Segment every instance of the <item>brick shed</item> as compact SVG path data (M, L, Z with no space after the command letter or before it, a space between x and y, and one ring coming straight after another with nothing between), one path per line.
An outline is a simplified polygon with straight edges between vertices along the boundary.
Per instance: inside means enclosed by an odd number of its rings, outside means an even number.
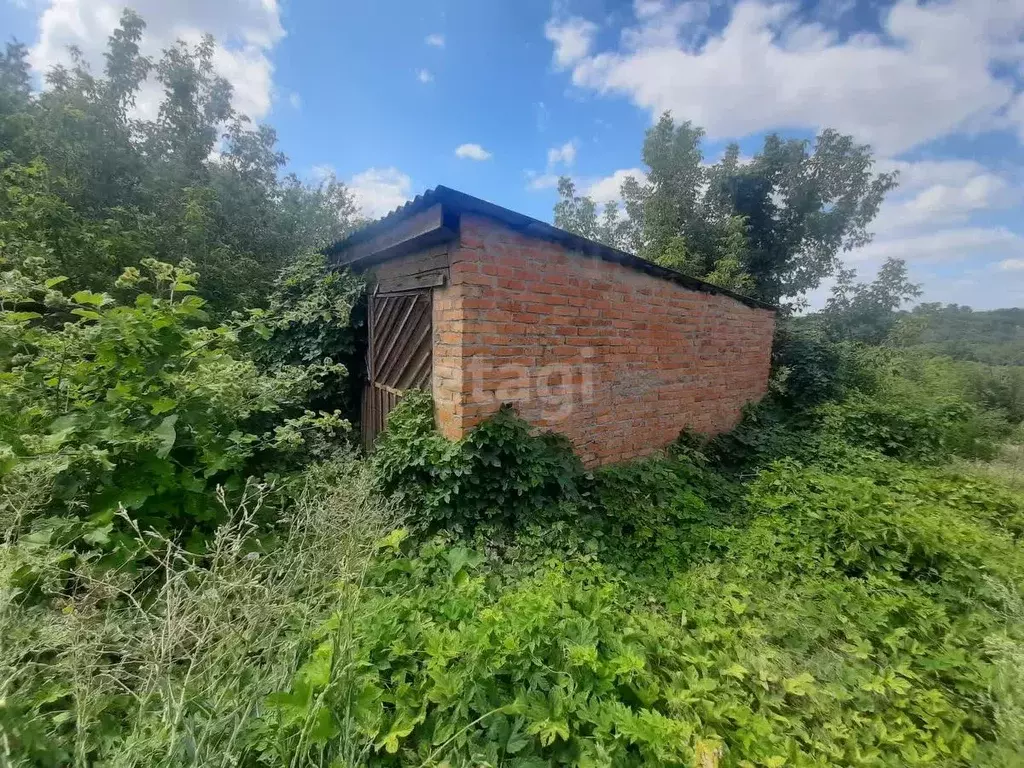
M333 264L371 273L368 318L367 378L363 399L363 433L368 445L386 424L387 415L408 388L429 388L434 396L437 422L444 435L456 439L506 402L514 403L527 422L566 434L585 463L591 466L635 458L667 446L687 427L708 434L727 430L737 423L744 405L766 394L775 316L771 306L717 287L441 185L327 249Z

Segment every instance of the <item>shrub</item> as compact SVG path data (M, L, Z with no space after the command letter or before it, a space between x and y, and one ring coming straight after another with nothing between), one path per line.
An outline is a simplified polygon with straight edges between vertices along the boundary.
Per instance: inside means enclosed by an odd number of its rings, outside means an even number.
M303 724L320 723L315 733L307 728L307 750L317 760L343 762L356 752L367 764L650 765L853 765L869 754L878 765L925 763L971 765L982 742L985 754L1005 754L1012 748L1019 705L1013 692L988 686L999 670L1024 649L1024 615L1015 581L1024 566L1007 519L1020 518L1020 500L984 483L875 460L876 480L781 463L762 473L745 500L757 514L745 520L691 529L692 561L648 569L640 558L617 574L592 556L551 553L526 572L487 546L472 547L448 534L419 543L401 532L383 542L357 615L329 619L311 638L315 644L289 686L268 701L267 728L281 743L296 744ZM700 507L684 492L685 475L669 480L670 462L644 463L632 479L654 480L651 502L684 520ZM629 507L651 486L617 498ZM660 560L667 551L654 547L642 556ZM997 737L992 706L1004 712Z
M265 374L240 350L238 336L246 329L236 325L209 325L202 300L193 293L197 277L187 264L177 267L149 260L142 263L145 273L128 269L119 284L125 290L150 287L127 304L89 290L66 294L60 290L64 281L28 271L11 270L0 274L0 484L8 503L15 487L38 487L34 514L85 514L108 525L121 506L144 526L166 531L212 530L221 512L213 492L217 486L238 492L261 458L275 457L274 471L281 472L287 455L301 450L310 432L343 430L348 426L338 415L303 412L305 398L323 376L344 375L339 366L283 367Z
M823 329L815 325L782 322L778 325L774 342L772 366L777 375L781 375L784 381L784 398L788 403L809 406L840 396L842 390L840 375L840 347L831 341Z
M994 577L1001 583L1010 583L1024 564L1015 543L1023 509L1020 500L978 481L939 477L929 472L875 462L870 476L842 475L781 461L768 470L751 486L751 503L768 510L779 518L761 522L776 528L776 534L759 556L762 562L820 572L836 571L859 578L893 575L918 585L945 584L942 597L951 602L982 599L988 595L998 607L1002 600L988 582ZM773 549L785 540L793 547L786 553Z
M537 435L507 404L457 442L447 440L434 428L433 403L428 393L416 391L407 394L389 416L388 427L378 441L374 461L382 492L395 495L424 526L473 526L482 522L524 522L558 500L580 498L586 491L587 476L565 437L548 432Z
M742 513L738 508L742 488L737 482L706 466L701 453L691 450L600 469L596 472L592 502L587 510L574 509L567 526L595 541L592 551L604 562L634 574L644 571L663 576L691 564L695 554L706 547L706 531L733 521ZM557 557L559 544L555 543L550 549L550 557Z
M855 395L841 403L826 404L818 408L815 415L821 420L821 427L827 435L849 444L877 451L885 455L904 460L932 462L946 459L955 454L970 457L984 457L994 448L993 441L1002 431L1003 421L987 416L963 401L944 400L913 402L893 397Z
M355 662L345 666L358 672L354 679L339 679L325 672L336 664L332 635L335 622L328 622L316 637L321 641L290 691L272 700L280 708L270 716L277 722L301 701L304 719L316 719L321 712L351 711L368 745L384 765L432 765L442 758L452 764L567 765L598 763L621 765L685 764L693 758L694 724L667 716L655 706L666 671L644 663L670 634L645 616L631 616L621 584L607 577L599 567L574 564L546 569L505 588L490 586L481 553L441 542L428 543L412 558L397 552L383 559L370 578L378 597L359 618L357 634L362 640ZM325 729L314 746L334 754L331 730Z
M970 364L968 376L968 393L971 398L988 408L1003 413L1008 421L1013 424L1018 424L1024 421L1024 367L1010 366L1002 367Z
M270 371L286 369L290 366L308 367L341 362L353 375L325 377L309 394L311 409L340 410L350 418L358 412L365 353L365 280L349 271L329 268L323 253L310 251L302 254L282 271L275 282L266 309L249 310L258 335L249 346L257 362Z

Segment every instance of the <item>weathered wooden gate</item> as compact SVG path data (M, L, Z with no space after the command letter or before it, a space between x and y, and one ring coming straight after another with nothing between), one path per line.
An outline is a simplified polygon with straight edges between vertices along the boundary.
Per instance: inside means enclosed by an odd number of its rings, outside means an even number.
M369 296L368 315L367 382L364 391L362 409L362 435L365 449L370 450L377 436L386 426L389 413L408 390L428 387L431 379L432 365L432 290L428 289L395 293L374 293Z

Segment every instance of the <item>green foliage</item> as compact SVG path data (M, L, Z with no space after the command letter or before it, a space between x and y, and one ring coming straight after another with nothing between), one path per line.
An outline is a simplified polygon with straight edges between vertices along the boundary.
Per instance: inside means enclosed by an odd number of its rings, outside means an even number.
M568 522L595 544L586 548L607 563L616 565L623 573L663 575L688 566L705 545L707 533L720 526L734 521L742 488L738 483L709 467L707 458L702 451L678 446L669 455L636 462L623 466L606 467L596 472L593 511L588 514L577 511Z
M382 492L396 495L405 507L419 515L426 526L473 526L482 522L513 522L529 520L547 505L564 498L577 499L585 490L586 476L565 437L553 433L533 434L530 427L507 405L457 442L447 440L435 429L432 400L427 392L409 392L389 416L388 428L377 442L375 462Z
M374 542L394 525L393 512L372 499L367 469L349 458L311 467L296 480L291 501L282 505L279 490L251 483L237 504L225 510L215 535L187 550L174 540L128 528L134 546L149 551L152 565L138 573L86 563L75 566L76 589L61 589L68 577L67 549L93 546L69 531L61 540L34 535L0 541L0 736L4 765L31 768L105 765L254 766L261 738L254 721L268 695L287 684L308 651L308 637L329 616L343 614L343 599L353 608L359 593L339 594L339 585L356 585L362 580ZM277 506L281 515L273 538L256 527L263 506Z
M322 253L310 251L300 256L280 273L265 309L250 310L250 317L256 324L257 338L252 345L253 354L261 365L274 371L291 366L311 366L341 362L354 376L326 378L312 394L309 407L332 410L338 409L347 414L356 414L358 409L365 352L365 280L351 272L331 269Z
M301 409L307 395L323 377L344 375L338 366L283 367L264 374L240 351L238 337L244 327L208 324L203 300L195 293L197 276L187 261L177 267L147 259L142 270L128 269L118 284L125 291L140 291L129 304L88 290L64 291L64 278L16 270L0 272L0 468L0 488L34 483L50 497L38 514L85 514L108 526L122 505L143 525L173 532L214 526L219 512L213 489L239 490L262 454L273 453L280 473L282 458L303 448L306 432L347 428L337 414L315 414ZM28 262L25 269L42 266Z
M576 186L570 178L562 176L558 181L558 191L560 198L554 209L555 225L574 233L616 247L624 247L623 239L626 223L619 218L618 203L611 201L606 203L600 213L597 205L590 197L577 195Z
M988 712L1014 704L1014 694L991 684L1009 678L1000 660L1024 647L1024 627L1015 580L1024 565L1016 541L1023 531L1020 499L978 480L904 468L875 460L872 479L782 463L761 474L742 501L754 513L741 524L695 530L692 562L666 571L643 568L643 582L632 571L612 570L592 555L555 556L523 574L510 560L441 536L419 546L400 532L383 541L359 616L330 618L313 637L314 649L288 689L269 700L268 724L278 743L295 745L300 724L319 723L306 731L309 752L328 762L343 748L342 727L374 764L691 765L709 750L722 756L726 765L974 764L977 755L995 752L1005 736ZM678 492L687 481L664 466L634 473L646 483L636 490L685 517L694 502ZM632 505L627 487L613 482L606 503ZM359 640L339 654L338 631ZM998 640L1003 651L995 658L985 649ZM660 561L664 549L646 552Z
M315 187L279 173L286 159L276 148L276 134L267 126L255 127L231 108L231 87L213 68L215 45L209 37L192 46L179 41L154 62L138 51L146 24L129 10L109 40L103 78L93 74L78 55L70 68L58 67L47 74L48 87L37 93L29 85L24 46L11 45L0 62L0 256L16 267L29 258L44 257L52 274L62 274L89 291L112 292L122 270L150 257L175 265L188 258L204 276L199 292L218 316L265 303L279 271L302 253L323 246L347 232L355 222L355 206L348 190L331 177ZM163 90L156 120L137 120L131 109L148 77Z
M230 87L213 72L213 40L175 44L156 62L140 55L142 20L128 11L110 41L103 78L94 77L77 57L33 91L24 46L10 44L0 58L0 761L6 765L329 766L389 765L766 766L1016 766L1024 744L1021 665L1024 658L1024 512L1019 471L960 461L956 472L941 465L953 456L988 459L1024 415L1022 372L899 349L919 335L941 345L950 326L967 337L994 322L1008 338L1012 311L980 320L957 308L896 311L915 290L896 261L868 286L844 272L825 313L780 325L771 395L731 432L711 440L687 433L664 455L587 474L562 436L536 433L507 406L455 443L438 434L428 394L409 392L391 416L371 461L340 459L333 438L348 426L336 408L351 406L343 363L360 361L361 280L329 269L316 248L352 226L353 200L334 179L314 188L281 176L274 132L232 113ZM648 181L626 180L623 218L560 181L559 224L729 287L776 301L816 286L844 248L860 245L893 176L871 174L869 150L826 130L814 146L769 136L757 157L742 165L735 145L715 165L703 165L700 129L663 117L644 142ZM165 88L157 121L132 120L132 103L148 76ZM409 515L408 528L394 528L394 504Z
M946 356L959 360L972 361L1003 366L1024 366L1024 309L1011 308L988 311L974 311L969 306L953 304L924 303L916 306L903 317L914 324L915 333L908 343L919 344L921 349L931 354Z
M1018 424L1024 421L1024 366L994 366L966 363L965 368L969 398L987 408L1002 412L1008 421L1014 424Z
M677 124L667 112L646 134L642 152L647 173L643 183L629 176L620 188L626 217L619 220L616 208L598 226L595 202L578 195L570 179L559 180L560 201L555 207L555 225L602 241L726 287L747 292L774 303L800 296L839 268L838 253L870 241L868 229L885 194L897 185L895 173L873 174L870 148L832 130L823 130L809 151L809 141L766 136L762 149L747 163L740 162L738 145L730 145L717 163L705 164L701 146L705 132L687 121Z
M773 347L773 357L772 364L774 375L784 379L784 396L791 405L806 407L841 396L843 389L841 372L843 349L831 341L819 326L805 323L796 325L790 321L781 321L777 327Z
M957 440L957 433L972 415L970 406L961 402L946 402L915 404L854 395L845 402L822 405L818 411L824 431L838 439L851 444L879 451L885 455L906 460L931 461L944 459L961 447Z
M773 371L775 395L790 408L800 411L826 401L840 400L853 391L875 394L885 381L900 375L900 360L893 350L851 342L836 343L827 329L810 318L788 318L778 324L773 345Z
M798 417L777 401L751 411L736 432L710 441L688 434L664 457L603 469L587 480L563 446L549 444L506 409L459 443L439 437L427 394L410 392L394 415L372 462L373 483L397 495L414 529L445 528L429 536L399 528L378 540L371 560L365 545L341 552L329 546L360 520L307 521L318 554L313 561L277 561L312 550L266 538L217 548L228 560L207 570L190 554L184 572L168 567L168 594L105 614L78 614L98 598L87 590L68 618L60 611L65 547L89 532L67 528L19 540L3 550L0 571L21 601L0 615L19 630L5 669L15 669L0 726L23 763L59 764L72 754L98 760L223 765L899 765L1010 765L1024 734L1016 661L1024 657L1024 595L1020 594L1024 508L1019 493L971 473L916 467L881 455L933 460L953 450L937 403L952 386L930 362L910 366L893 351L847 346L846 395ZM158 627L156 647L174 648L169 662L146 655L155 644L125 640L113 673L102 652L114 628ZM344 486L316 505L320 515L352 501ZM897 399L914 393L934 424ZM141 707L119 687L144 691ZM282 575L311 574L312 588ZM148 671L139 684L131 677L138 664Z
M856 272L851 269L840 269L834 286L821 316L830 335L837 340L857 341L869 344L880 344L890 336L898 322L897 310L905 303L921 295L920 285L909 283L905 261L898 259L889 258L881 267L874 281L870 283L854 283Z

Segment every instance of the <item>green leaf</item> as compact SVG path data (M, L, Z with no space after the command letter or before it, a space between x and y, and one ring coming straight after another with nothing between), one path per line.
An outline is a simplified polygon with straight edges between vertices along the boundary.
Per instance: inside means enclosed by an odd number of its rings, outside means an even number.
M176 400L166 397L161 397L154 401L151 407L151 415L159 415L175 408L177 404Z
M743 679L750 673L745 667L738 663L734 663L734 664L722 671L724 675L736 678L738 681Z
M397 722L392 727L386 736L377 743L378 748L383 747L388 754L395 754L398 750L400 741L411 733L415 727L415 723L410 724Z
M339 733L338 727L332 714L329 709L321 706L313 717L313 721L307 732L307 737L310 743L317 745L325 745Z
M175 425L178 418L176 414L164 418L155 430L153 434L157 437L159 444L157 454L159 458L166 458L169 454L175 443L176 437Z
M470 550L464 547L454 547L446 553L446 559L449 565L451 575L457 575L461 570L475 567L484 561L484 556L479 553Z
M82 536L83 540L87 543L99 547L107 544L110 540L110 536L114 525L111 523L106 525L94 528Z
M531 724L527 732L538 736L543 746L549 746L559 738L567 742L570 735L569 725L563 720L557 720L545 719Z
M397 528L381 539L376 542L376 549L389 549L396 553L399 552L401 543L409 536L409 530L402 528Z
M110 298L105 294L100 294L89 291L83 290L77 292L72 295L72 300L80 304L86 304L100 307Z
M804 672L794 677L787 678L783 680L783 687L787 693L796 696L806 696L816 691L815 679L809 672Z
M506 743L505 750L508 754L515 754L520 751L529 744L529 738L519 730L518 724L510 735Z
M21 323L42 317L41 314L34 312L7 312L3 314L3 318L7 321L17 323Z
M64 276L56 276L45 280L44 285L48 290L68 280L68 277Z

